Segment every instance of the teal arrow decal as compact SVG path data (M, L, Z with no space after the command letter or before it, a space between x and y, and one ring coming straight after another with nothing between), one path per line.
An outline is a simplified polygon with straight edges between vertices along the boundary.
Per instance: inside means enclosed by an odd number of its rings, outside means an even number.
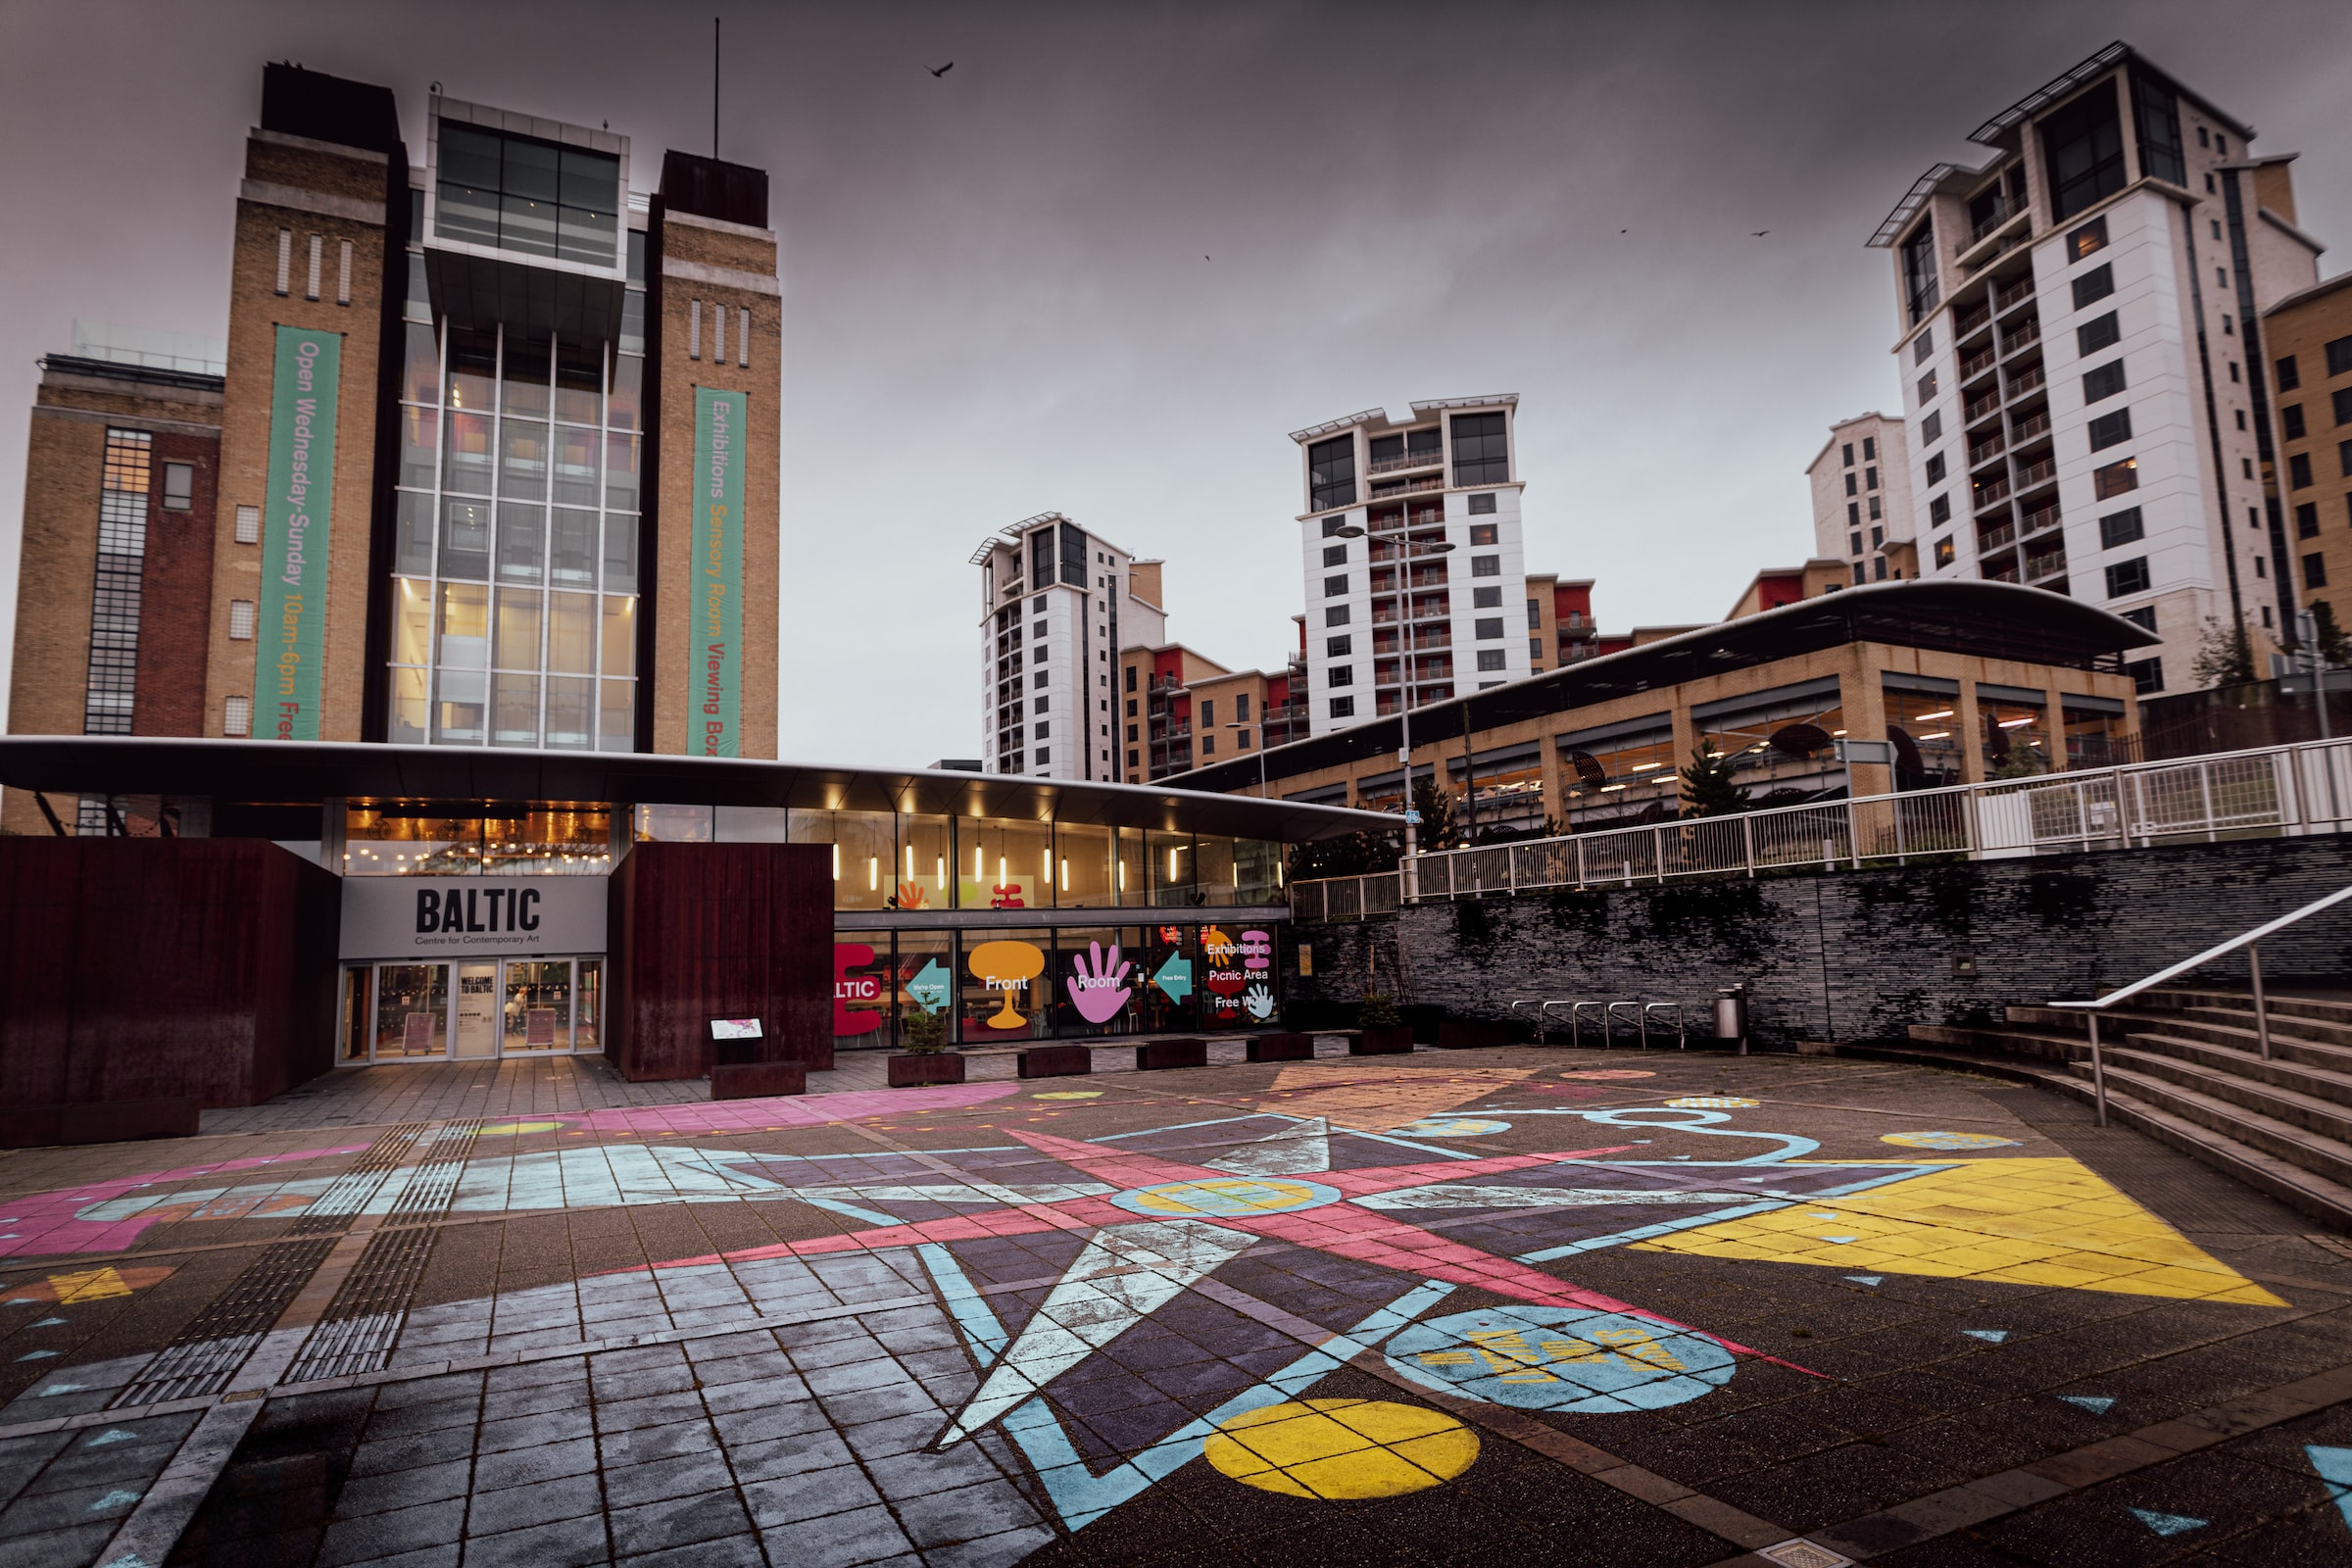
M2352 1447L2307 1446L2306 1451L2317 1473L2328 1489L2331 1499L2336 1503L2347 1525L2352 1527Z
M1178 955L1172 955L1153 978L1153 983L1172 1000L1180 1004L1193 992L1191 961Z
M928 959L915 977L906 983L906 991L928 1013L937 1014L946 1006L950 992L950 973L935 959Z

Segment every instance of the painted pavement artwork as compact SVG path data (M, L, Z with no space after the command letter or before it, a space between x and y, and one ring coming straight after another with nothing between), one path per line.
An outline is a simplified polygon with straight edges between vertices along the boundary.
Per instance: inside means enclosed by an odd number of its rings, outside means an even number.
M0 1202L8 1404L0 1410L0 1549L45 1562L654 1560L818 1563L1468 1559L1708 1563L2174 1415L2240 1384L2181 1382L2170 1357L2227 1345L2263 1388L2352 1360L2352 1268L2302 1291L2325 1255L2267 1237L2226 1261L2038 1127L1916 1071L1770 1063L1729 1071L1510 1050L1476 1067L1313 1063L1105 1080L1086 1089L1015 1084L408 1124L156 1169L126 1163ZM2351 1555L2352 1429L2339 1406L2263 1476L2302 1487L2295 1528ZM2196 1543L2228 1510L2208 1493L2156 1487L2087 1511L2121 1541ZM2044 1561L2028 1526L2049 1508L2018 1513L1983 1561ZM1588 1454L1666 1488L1649 1497Z

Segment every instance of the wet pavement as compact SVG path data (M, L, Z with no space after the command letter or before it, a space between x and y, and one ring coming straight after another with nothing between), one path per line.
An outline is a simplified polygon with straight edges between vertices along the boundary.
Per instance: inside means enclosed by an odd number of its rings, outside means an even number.
M202 1138L0 1155L0 1564L668 1562L707 1564L1472 1563L2352 1563L2352 1245L2201 1165L2039 1092L1919 1068L1828 1059L1523 1048L1349 1059L1328 1041L1316 1062L1017 1082L886 1091L875 1060L848 1056L801 1099L710 1102L701 1084L625 1085L588 1058L340 1072L262 1108L209 1113Z

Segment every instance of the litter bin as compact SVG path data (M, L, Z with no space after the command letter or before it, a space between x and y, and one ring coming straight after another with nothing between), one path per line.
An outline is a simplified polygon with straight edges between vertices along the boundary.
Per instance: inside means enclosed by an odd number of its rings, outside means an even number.
M1721 1041L1737 1042L1737 1052L1740 1054L1747 1054L1747 1003L1744 983L1719 990L1715 1007L1714 1037Z

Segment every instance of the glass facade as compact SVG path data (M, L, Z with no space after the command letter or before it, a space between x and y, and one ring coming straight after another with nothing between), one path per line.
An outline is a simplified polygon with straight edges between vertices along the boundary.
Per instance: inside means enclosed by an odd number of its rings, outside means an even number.
M602 956L513 958L486 957L449 961L356 963L344 967L341 1059L347 1064L412 1059L481 1058L601 1050Z
M432 318L421 247L409 250L392 592L393 617L387 739L400 743L628 752L634 749L644 365L641 246L631 234L629 291L617 343L530 336L514 328L464 326ZM606 265L614 255L610 202L599 219ZM446 181L439 213L443 233L456 221ZM498 217L492 242L513 250ZM547 243L557 246L565 230L551 226Z

